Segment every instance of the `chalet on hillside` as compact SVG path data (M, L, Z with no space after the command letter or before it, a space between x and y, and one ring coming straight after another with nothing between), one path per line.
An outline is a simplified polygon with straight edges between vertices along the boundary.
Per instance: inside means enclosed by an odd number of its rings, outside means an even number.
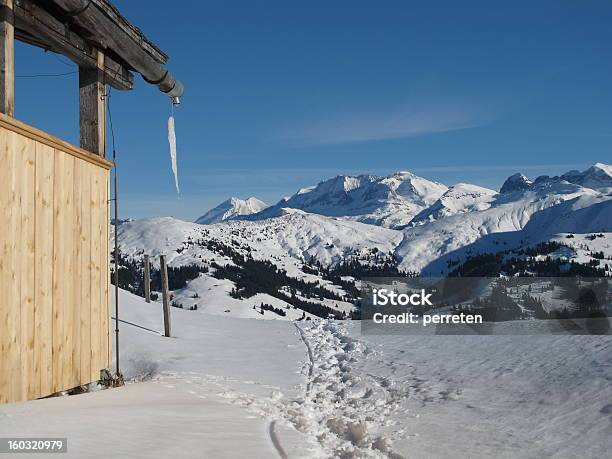
M106 158L106 114L105 99L107 85L119 90L131 90L135 72L174 100L182 95L183 87L164 66L168 57L106 0L0 0L0 403L34 399L99 380L101 370L110 367L112 347L109 300L109 178L113 163ZM80 100L80 146L74 146L14 118L14 39L66 56L78 66L78 88Z

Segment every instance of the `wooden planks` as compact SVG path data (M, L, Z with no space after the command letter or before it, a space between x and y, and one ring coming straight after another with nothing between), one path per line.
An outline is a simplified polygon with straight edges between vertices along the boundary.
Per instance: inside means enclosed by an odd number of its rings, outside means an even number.
M104 331L101 324L101 318L102 310L101 306L102 298L102 293L100 287L102 283L102 269L100 263L101 259L102 247L100 236L103 216L99 213L92 213L91 238L91 256L90 260L92 268L91 279L91 343L90 358L91 362L90 375L90 381L99 378L99 364L102 360L102 350L100 345ZM92 183L91 208L98 208L102 205L100 188L101 186L100 176L94 171L92 175Z
M22 385L21 374L21 349L20 345L21 327L20 319L21 315L20 268L20 236L19 231L21 214L20 210L21 192L21 173L20 164L17 152L18 148L18 137L13 133L8 133L6 141L8 146L8 150L9 186L10 197L9 202L9 226L8 231L10 255L6 262L9 276L7 285L8 301L7 328L8 346L7 350L8 360L8 386L7 391L9 400L16 399L21 399L21 389Z
M48 236L54 232L54 163L55 153L53 148L43 144L36 144L35 221L35 335L34 360L35 375L39 375L36 392L38 396L52 393L52 374L53 316L53 239Z
M14 239L14 234L12 218L14 201L13 184L14 166L13 162L11 132L4 130L0 130L0 162L5 166L0 168L0 223L2 227L0 231L0 286L0 339L0 403L5 403L13 399L10 390L15 355L11 345L12 333L11 326L14 326L12 319L14 312L18 307L14 294L12 264L14 250L12 246Z
M70 154L76 158L81 159L93 164L109 170L113 167L113 162L93 154L75 146L58 138L15 119L0 113L0 127L4 128L10 131L14 132L43 144L50 146L57 150Z
M72 317L73 291L71 281L74 275L73 252L73 230L74 208L73 196L74 160L71 156L59 153L55 159L54 205L53 264L53 302L54 306L53 329L53 391L56 392L66 388L72 383L70 371L72 363Z
M0 290L0 403L36 398L98 380L102 369L110 366L110 347L108 291L108 179L109 173L107 169L8 129L0 124L0 160L4 166L0 170Z
M16 172L20 175L18 180L19 210L19 240L16 254L19 262L20 318L21 379L21 399L27 399L35 397L36 379L34 375L34 327L35 261L35 241L34 237L35 219L35 142L13 133L15 161L17 166Z
M80 306L80 331L79 329L80 351L79 355L80 359L80 380L91 380L90 376L91 372L91 298L92 288L91 284L92 274L91 251L92 231L91 227L92 223L91 212L92 172L90 168L81 163L79 170L80 208L80 226L79 231L80 259L78 264L81 273L80 284L78 282ZM75 180L75 191L77 182Z
M11 309L7 287L9 283L8 260L11 255L9 247L10 240L8 232L8 227L10 203L10 186L8 163L8 146L6 138L8 131L0 131L0 163L6 165L0 169L0 226L0 259L0 290L0 403L6 403L8 400L7 388L8 384L8 326L7 328L8 315Z

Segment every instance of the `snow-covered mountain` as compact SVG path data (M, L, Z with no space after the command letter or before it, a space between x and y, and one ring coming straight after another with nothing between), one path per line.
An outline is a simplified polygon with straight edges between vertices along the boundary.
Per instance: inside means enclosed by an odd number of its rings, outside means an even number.
M297 319L303 311L292 306L297 299L324 306L340 314L350 314L354 308L352 302L343 300L347 293L343 287L308 268L307 262L313 260L325 267L347 260L358 260L362 263L384 263L392 258L392 253L403 237L400 231L288 209L281 217L258 221L231 221L210 225L202 225L183 221L168 217L137 220L120 225L118 231L124 263L141 266L144 253L151 256L154 268L159 267L158 256L165 253L170 269L197 266L200 271L181 288L173 289L174 302L187 310L197 305L206 312L239 317ZM271 273L272 277L284 279L283 287L294 279L302 283L291 292L268 289L248 298L237 298L232 293L236 283L217 275L220 268L225 266L244 267L246 258L265 263L270 263L285 274ZM262 302L287 312L285 316L270 314L262 316L260 309ZM264 264L252 267L256 263L249 262L252 276L270 268ZM306 288L317 292L312 297Z
M612 166L601 163L597 163L582 172L573 170L560 177L566 181L607 193L612 192Z
M612 192L612 166L601 163L597 163L583 171L572 170L558 177L551 177L546 175L538 177L533 181L521 173L517 173L511 176L505 181L500 190L501 193L508 193L526 190L540 183L547 183L553 181L563 181L599 191L603 193L608 193Z
M205 236L207 242L212 241L222 243L234 248L240 254L250 253L256 259L267 260L280 258L289 270L288 262L298 267L313 256L324 265L332 264L355 252L368 251L374 249L382 253L391 253L403 237L402 232L390 229L312 214L297 210L287 210L281 217L253 222L245 221L230 221L218 224L204 226L168 217L162 217L132 221L119 226L119 236L124 254L135 255L142 250L154 257L160 254L167 254L169 264L178 261L182 264L219 257L219 251L203 249L194 242Z
M259 220L274 217L282 214L284 208L291 208L303 210L307 212L393 228L408 224L413 217L436 201L448 189L445 185L422 178L410 172L399 172L385 177L370 175L348 176L340 175L311 187L301 189L292 196L261 212L247 217L250 220Z
M444 218L452 215L469 212L484 210L490 207L498 194L496 191L478 186L464 183L460 183L450 187L436 202L416 215L411 222L411 225L422 224Z
M582 172L570 172L559 177L542 176L532 181L520 173L511 176L499 192L462 182L449 188L405 172L386 177L364 176L352 177L340 176L303 190L273 206L256 214L238 217L216 212L220 223L202 225L169 218L160 218L123 222L119 228L122 263L132 274L124 288L138 290L138 272L145 252L152 256L156 268L158 254L166 254L173 275L182 280L172 288L175 303L181 307L202 309L211 313L241 317L299 319L315 315L345 317L354 311L360 278L371 276L394 276L409 271L437 276L446 274L481 254L512 253L553 241L561 249L548 255L604 271L612 255L612 202L610 166L598 164Z
M506 193L510 192L526 190L532 185L532 181L527 178L524 174L520 173L516 173L507 178L503 184L500 190L501 193Z
M250 197L245 200L235 197L228 199L198 218L195 222L199 224L212 224L227 220L235 217L248 215L257 213L268 207L268 205L262 201L254 197Z
M513 247L524 247L554 238L558 233L612 232L612 197L596 190L571 183L557 177L536 180L526 189L519 189L501 194L491 201L489 208L448 216L427 224L405 229L404 239L396 251L402 267L431 275L443 275L448 272L449 263L456 264L475 254L496 252Z

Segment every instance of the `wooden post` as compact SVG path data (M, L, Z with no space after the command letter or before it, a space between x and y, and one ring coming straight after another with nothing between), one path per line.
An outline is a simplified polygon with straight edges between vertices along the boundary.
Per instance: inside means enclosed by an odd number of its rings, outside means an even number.
M149 255L145 254L144 257L144 287L145 301L150 304L150 262Z
M84 149L102 157L105 157L106 118L105 107L104 62L104 55L101 51L97 50L97 68L92 68L79 67L80 123L80 146Z
M166 255L160 255L160 269L162 288L163 309L164 321L164 336L169 337L171 336L171 326L170 303L169 294L168 277L166 261Z
M13 0L0 0L0 112L14 118L14 23Z

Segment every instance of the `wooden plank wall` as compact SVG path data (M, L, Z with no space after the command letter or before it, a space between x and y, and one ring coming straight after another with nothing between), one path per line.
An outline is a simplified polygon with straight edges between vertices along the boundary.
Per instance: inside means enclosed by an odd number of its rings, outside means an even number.
M63 143L32 129L33 135L19 123L12 125L0 120L0 247L0 403L29 400L98 380L101 369L110 367L111 348L109 295L109 175L108 164L84 159L82 151L74 151Z

